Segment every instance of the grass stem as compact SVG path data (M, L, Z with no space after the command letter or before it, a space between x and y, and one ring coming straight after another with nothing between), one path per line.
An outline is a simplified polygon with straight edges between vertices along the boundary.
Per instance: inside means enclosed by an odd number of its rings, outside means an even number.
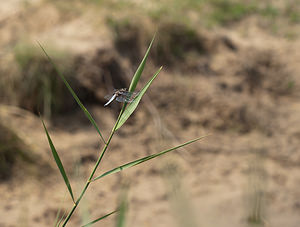
M73 214L81 200L90 184L92 181L92 179L98 167L101 162L104 155L109 145L114 134L116 130L116 128L124 111L126 107L126 103L125 103L122 108L119 115L117 120L104 147L103 148L101 153L90 175L80 195L76 201L73 207L67 216L63 224L62 223L62 227L66 226L67 223Z

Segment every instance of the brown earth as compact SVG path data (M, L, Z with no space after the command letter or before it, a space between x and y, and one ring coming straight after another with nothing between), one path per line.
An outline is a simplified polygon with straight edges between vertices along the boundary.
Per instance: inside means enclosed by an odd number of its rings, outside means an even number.
M206 138L177 152L135 167L92 184L70 222L69 226L78 226L116 209L122 180L130 181L128 226L174 226L182 221L187 223L182 214L194 221L189 226L285 226L298 227L300 222L300 128L299 57L300 43L298 38L288 39L278 35L274 35L259 26L255 17L249 17L231 27L214 30L199 28L191 33L182 25L174 23L163 23L158 26L157 38L141 83L145 83L161 64L165 67L151 87L134 114L116 135L96 175L127 162L156 152L202 135L212 134ZM72 13L64 14L50 3L35 1L28 6L21 5L21 1L11 1L11 5L2 2L5 12L0 19L1 76L3 81L18 70L13 65L12 50L21 39L38 40L47 47L48 43L65 49L72 55L71 62L75 90L86 104L107 139L121 105L114 103L108 108L103 107L105 94L113 87L126 87L153 33L155 26L148 21L136 22L111 29L105 25L103 16L91 23L94 14L85 13L76 18ZM27 168L27 162L12 162L10 178L0 181L1 202L0 215L0 226L53 226L57 211L68 212L73 205L63 181L54 163L40 120L36 115L8 104L17 104L8 98L0 108L1 124L15 132L31 150L36 158L34 167ZM46 121L47 126L69 176L76 196L80 192L103 146L96 132L79 108L73 104L70 95L61 96L65 109L53 116L52 121ZM116 219L110 217L94 226L113 226ZM27 109L37 111L36 104L32 102ZM40 163L45 163L46 168L42 168ZM144 27L138 23L146 23Z

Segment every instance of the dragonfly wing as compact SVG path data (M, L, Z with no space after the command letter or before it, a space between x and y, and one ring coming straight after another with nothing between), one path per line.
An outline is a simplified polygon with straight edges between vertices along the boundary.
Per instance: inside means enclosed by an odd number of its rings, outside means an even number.
M103 97L107 100L110 100L111 99L113 95L109 94Z
M140 92L131 92L129 96L126 97L126 102L132 102L136 97L139 93Z
M110 104L114 99L119 102L126 102L131 103L138 94L138 92L131 92L127 91L124 89L118 89L120 90L114 89L114 93L105 96L105 99L110 100L104 105L106 106Z
M134 98L140 93L138 92L132 92L131 98L135 99Z
M128 102L133 100L138 94L138 92L127 92L125 95L126 99Z
M131 92L122 90L117 92L119 92L119 94L127 96L133 96L137 94L139 92Z
M126 102L131 103L137 95L139 93L135 92L131 92L121 95L120 95L115 99L119 102Z
M116 101L121 102L127 102L127 97L122 95L116 97Z
M110 104L116 97L116 94L114 94L104 106L106 106Z

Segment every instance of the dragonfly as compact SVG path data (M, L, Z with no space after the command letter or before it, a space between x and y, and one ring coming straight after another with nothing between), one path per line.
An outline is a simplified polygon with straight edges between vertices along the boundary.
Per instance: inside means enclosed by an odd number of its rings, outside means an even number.
M112 101L117 100L115 101L122 102L131 103L135 98L138 94L140 92L128 92L126 88L123 88L119 89L114 89L114 92L112 94L108 95L105 96L105 99L109 100L108 102L103 105L105 106L109 105Z

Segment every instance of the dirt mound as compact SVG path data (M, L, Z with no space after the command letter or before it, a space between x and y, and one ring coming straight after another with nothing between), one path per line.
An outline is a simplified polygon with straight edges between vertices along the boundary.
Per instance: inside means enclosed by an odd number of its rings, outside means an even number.
M5 127L2 125L0 125L0 145L1 143L0 152L0 181L8 179L13 175L13 169L16 164L16 162L20 162L22 159L22 161L31 163L33 160L30 156L28 150L29 152L28 146L24 144L24 142L14 133L9 129Z
M186 72L184 73L194 72L194 73L203 71L208 73L208 62L211 54L212 55L221 45L235 51L237 48L229 38L225 36L217 36L205 30L197 30L184 24L171 22L161 22L155 30L153 24L147 31L139 22L125 23L122 21L114 21L111 27L114 34L114 46L117 52L122 56L129 59L133 67L136 67L139 63L143 56L144 50L151 41L153 34L156 34L156 40L150 54L150 60L154 65L159 66L164 65L168 70Z
M84 101L91 103L96 102L103 104L105 102L104 97L108 92L113 91L114 88L122 88L127 86L128 82L126 76L128 73L128 68L124 65L124 61L120 55L113 49L99 49L93 55L89 56L80 56L76 58L74 63L75 67L77 84L77 91L80 97L82 97Z
M294 82L292 74L287 67L288 63L283 60L281 56L274 51L268 50L270 51L250 49L252 50L245 50L245 52L241 58L241 67L236 73L236 75L244 77L241 86L246 88L251 94L258 91L263 89L268 92L276 96L281 95L286 95L290 94L293 90Z
M25 111L17 108L1 105L0 108L0 118L2 123L0 125L0 181L5 180L9 180L15 177L22 177L26 174L40 178L45 174L49 175L52 171L50 165L45 160L45 156L37 151L35 147L31 145L32 141L28 140L28 135L24 135L23 127L18 126L17 115L22 119L21 121L24 125L25 116L30 116L28 114L24 115ZM34 122L28 119L27 117L27 121Z
M152 50L145 74L152 73L158 65L164 64L168 75L165 75L162 83L152 88L154 92L150 93L151 100L163 111L180 113L174 117L182 128L187 129L197 126L209 130L215 130L219 132L236 132L244 134L257 130L266 135L271 136L280 124L272 123L270 119L279 119L283 114L276 110L277 98L292 95L294 91L295 77L280 54L273 50L263 49L254 46L250 47L232 38L226 34L195 30L181 24L171 23L161 23L158 29L156 41ZM89 54L77 54L71 57L66 67L62 71L81 100L86 104L98 104L103 105L105 101L104 96L115 88L127 87L130 79L151 39L150 29L146 33L138 23L123 23L116 21L110 27L115 36L111 46L98 48ZM30 88L20 89L21 99L20 106L37 113L41 105L50 110L63 106L58 113L62 114L71 111L78 107L49 62L39 55L28 56L17 53L17 59L22 68L21 74L23 79L31 79ZM55 62L60 62L59 54ZM41 72L46 76L40 77ZM25 83L21 83L23 87Z
M198 33L179 24L162 24L159 30L156 43L151 53L149 66L146 72L152 72L159 63L165 62L167 71L176 73L176 82L172 76L166 76L162 84L153 88L152 99L161 110L182 113L178 116L181 127L185 128L197 126L222 132L229 131L236 131L243 134L257 130L269 136L279 127L277 123L272 123L270 119L276 120L283 114L276 110L277 98L292 95L294 91L294 76L287 66L287 62L274 50L262 49L255 47L248 47L236 41L225 35L206 32ZM147 41L152 38L142 31L140 27L133 24L119 24L114 28L116 33L114 44L109 48L100 48L93 54L76 57L73 63L76 83L75 90L84 102L91 103L98 103L102 105L105 101L103 97L114 88L126 87L129 82L128 78L134 71L137 63L136 59L141 58L142 51L147 47ZM191 77L195 83L190 85ZM184 51L177 52L176 47ZM172 92L177 91L180 97ZM200 117L196 112L201 112Z
M128 23L114 22L112 28L114 35L115 33L113 44L107 48L98 48L95 52L88 55L80 55L75 58L74 63L75 75L78 86L76 87L79 94L85 101L98 102L103 104L105 94L115 88L120 88L128 86L131 77L136 69L142 58L145 50L150 42L154 33L144 31L140 25L136 23ZM205 32L200 33L181 24L168 23L160 25L157 34L156 40L150 53L149 59L147 63L148 66L145 73L152 73L159 66L164 65L166 70L174 72L183 72L189 75L195 73L199 73L209 76L216 73L211 66L213 57L224 48L228 51L237 51L237 47L232 40L225 36L220 36Z

